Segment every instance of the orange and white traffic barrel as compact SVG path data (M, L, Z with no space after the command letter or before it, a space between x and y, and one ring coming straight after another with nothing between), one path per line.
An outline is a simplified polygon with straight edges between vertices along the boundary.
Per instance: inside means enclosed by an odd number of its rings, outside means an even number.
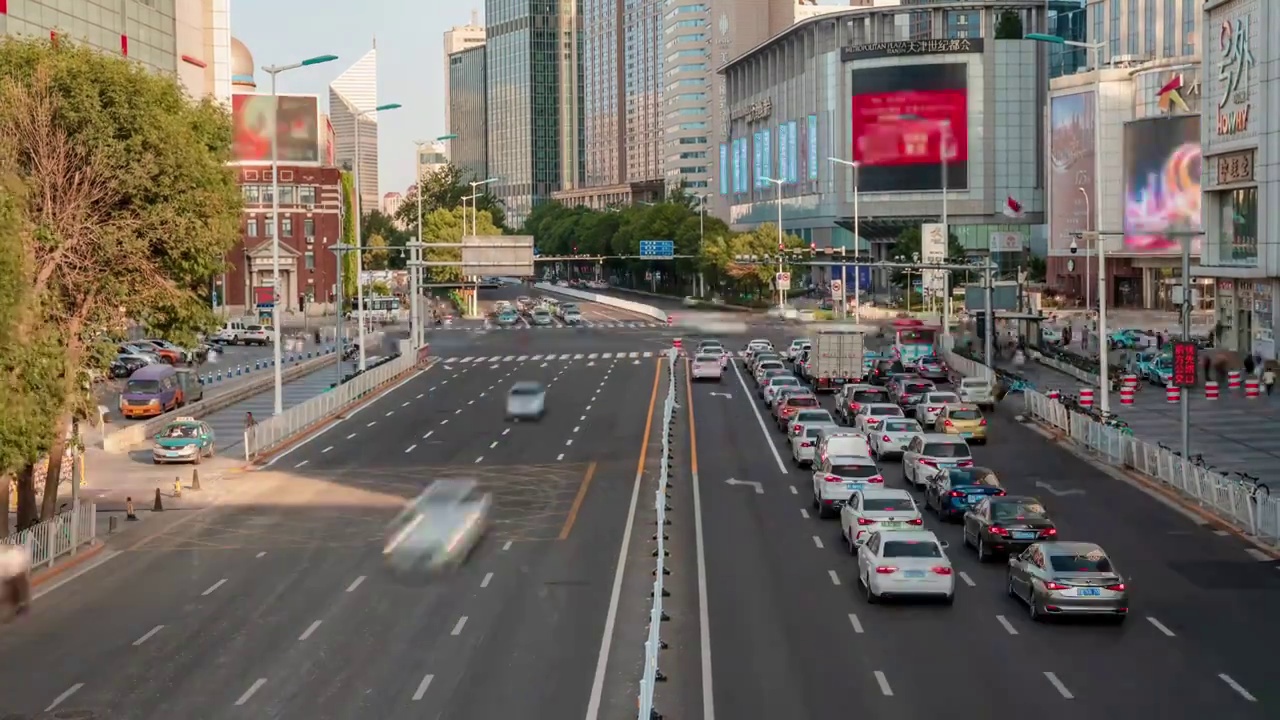
M1120 401L1122 405L1134 405L1135 387L1124 383L1120 389L1119 393L1120 397Z
M1061 396L1060 390L1054 389L1050 389L1047 393L1047 398L1052 401L1059 401Z
M1228 371L1228 389L1240 389L1242 382L1241 372L1237 370Z
M1215 400L1219 399L1220 391L1219 383L1216 381L1207 381L1205 384L1205 398L1208 400Z
M1171 384L1166 387L1166 401L1171 404L1180 402L1181 398L1181 388Z
M1246 398L1254 399L1260 397L1260 384L1257 378L1250 378L1245 381L1245 394Z
M1094 392L1092 388L1086 388L1081 388L1079 392L1079 404L1083 407L1087 408L1092 407L1094 400Z
M674 338L672 341L672 347L676 349L682 349L682 338Z

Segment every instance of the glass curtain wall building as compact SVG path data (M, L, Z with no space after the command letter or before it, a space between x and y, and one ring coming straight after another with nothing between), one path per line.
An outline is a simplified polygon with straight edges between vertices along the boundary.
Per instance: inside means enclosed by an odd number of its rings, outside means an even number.
M663 58L661 79L664 95L662 106L663 112L664 170L666 183L672 187L682 185L696 192L704 192L710 185L710 163L708 156L712 131L712 82L715 70L712 66L710 16L707 0L672 0L666 3L663 18Z
M666 0L624 0L623 72L625 97L626 119L624 136L626 165L623 179L629 182L639 182L661 178L662 170L662 120L659 115L662 110L662 69L664 65L664 43L663 11Z
M451 159L467 176L482 180L488 177L488 136L486 66L487 48L482 44L449 55L449 110L452 132L458 136L449 142Z

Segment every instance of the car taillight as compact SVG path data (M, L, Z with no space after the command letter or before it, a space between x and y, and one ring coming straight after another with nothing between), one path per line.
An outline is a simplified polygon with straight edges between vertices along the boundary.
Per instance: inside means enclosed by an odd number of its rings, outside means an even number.
M959 467L963 468L972 467L974 462L971 460L963 460L958 463Z
M954 490L949 493L949 497L965 497L966 493L959 491Z
M985 418L983 418L982 420L981 418L979 425L982 426L986 426L987 422Z
M893 566L878 566L875 571L879 574L892 574L897 572L898 568Z
M814 447L814 443L807 441L802 441L800 447L804 448Z
M1007 493L1003 490L998 490L995 494L995 495L1000 496L1005 496L1006 494Z
M1068 585L1063 584L1051 581L1044 581L1043 585L1046 590L1057 591L1064 590L1068 589Z
M1105 590L1106 589L1113 591L1124 591L1127 587L1122 583L1118 583L1114 584L1105 586Z
M941 409L942 408L932 407L928 407L927 410L930 413L938 413Z
M864 518L858 518L858 525L863 526L869 526L875 524L876 520L872 519Z
M931 569L933 573L944 576L948 576L952 574L952 568L945 566L938 566Z
M954 427L954 426L953 422L949 419L945 419L947 420L944 420L944 425L948 427Z
M878 418L870 417L866 420L866 424L870 426L876 426L881 422Z
M886 442L887 443L892 441L891 437L887 435L883 435L882 438L882 442Z
M995 535L1005 537L1009 536L1009 531L1003 527L997 526L990 526L990 532Z
M915 518L908 521L908 524L918 526L923 524L922 518Z
M1042 537L1053 537L1057 535L1056 528L1048 528L1041 533Z
M793 432L799 433L801 431L802 427L801 425L797 424L792 427Z
M825 475L824 481L830 483L840 483L845 481L841 477L834 475Z
M919 461L922 464L930 467L937 468L938 466L937 462L934 460L924 458L920 458Z
M881 475L878 475L867 478L866 481L867 483L876 484L880 484L884 483L884 479Z
M854 402L849 402L849 410L856 412L861 408L860 403Z

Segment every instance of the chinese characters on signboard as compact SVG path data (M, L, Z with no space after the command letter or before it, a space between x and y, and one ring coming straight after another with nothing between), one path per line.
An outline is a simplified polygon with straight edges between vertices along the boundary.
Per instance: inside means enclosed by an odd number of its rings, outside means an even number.
M847 62L862 59L897 56L914 56L940 54L981 53L984 49L983 39L938 39L936 40L904 41L895 41L866 44L841 48L841 62Z
M1251 17L1224 21L1220 27L1219 39L1220 55L1218 70L1219 93L1216 127L1217 136L1227 136L1243 133L1248 130L1251 105L1250 71L1256 63L1250 44Z
M1217 170L1217 185L1223 185L1240 182L1250 182L1254 180L1253 157L1253 150L1247 150L1223 155L1216 158Z
M1172 384L1181 388L1190 388L1196 386L1197 378L1197 353L1198 349L1195 343L1184 341L1174 341L1173 346L1173 373Z

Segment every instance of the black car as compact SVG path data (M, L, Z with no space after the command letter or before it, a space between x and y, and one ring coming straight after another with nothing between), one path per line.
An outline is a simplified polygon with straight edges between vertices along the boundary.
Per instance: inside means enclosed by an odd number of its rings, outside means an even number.
M879 359L874 363L869 374L870 382L877 385L887 385L891 377L895 373L899 373L903 372L903 368L899 362L891 359Z
M1019 552L1035 542L1057 539L1057 530L1042 503L1034 497L1005 495L985 498L965 512L963 536L965 544L976 547L979 561L984 562L997 554L1004 555Z
M142 359L125 355L120 355L111 362L109 370L111 377L119 379L129 378L133 372L149 364Z

